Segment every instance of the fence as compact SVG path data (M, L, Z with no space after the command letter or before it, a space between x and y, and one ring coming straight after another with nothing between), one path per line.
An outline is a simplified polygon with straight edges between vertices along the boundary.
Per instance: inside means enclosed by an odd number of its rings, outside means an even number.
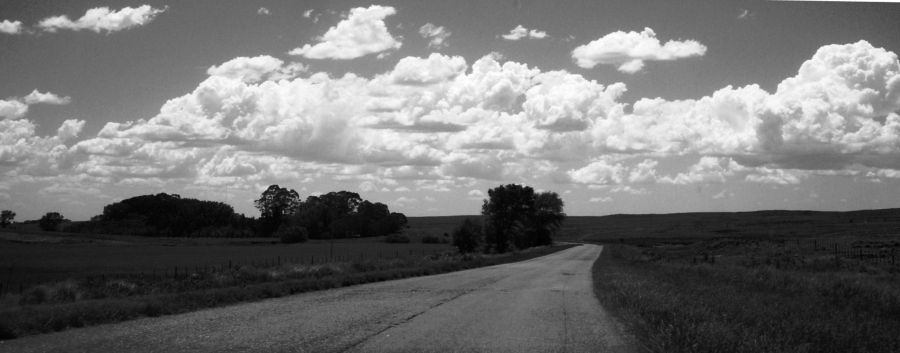
M835 239L796 239L784 241L785 246L794 246L800 250L809 250L820 253L830 253L836 260L843 259L854 260L874 264L885 264L896 265L900 257L900 242L896 241L887 242L885 241L854 241L849 243L845 240Z

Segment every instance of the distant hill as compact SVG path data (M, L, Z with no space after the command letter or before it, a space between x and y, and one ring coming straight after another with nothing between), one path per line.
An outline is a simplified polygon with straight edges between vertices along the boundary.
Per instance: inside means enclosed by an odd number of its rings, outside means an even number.
M656 214L621 214L605 216L568 216L556 239L561 240L610 241L639 238L703 238L726 237L779 237L790 238L820 236L900 235L900 209L879 209L842 212L769 210L746 212L715 212ZM480 215L466 216L459 215L435 217L408 217L410 228L436 234L449 233L466 217L481 219Z

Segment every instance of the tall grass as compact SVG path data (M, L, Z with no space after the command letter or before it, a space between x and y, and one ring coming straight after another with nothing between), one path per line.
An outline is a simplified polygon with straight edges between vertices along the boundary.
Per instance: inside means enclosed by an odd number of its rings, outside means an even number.
M284 296L304 292L379 281L434 274L518 261L541 256L567 248L572 245L561 245L526 250L521 252L501 255L432 255L416 258L371 259L310 265L304 264L288 264L265 267L244 266L217 269L202 273L191 273L177 279L169 278L126 279L113 277L88 281L74 279L32 287L20 295L6 295L0 298L0 340L34 334L126 320L140 317L166 315L254 300Z
M900 276L887 272L853 272L837 267L835 271L813 271L809 268L778 268L766 264L742 265L693 263L649 256L635 246L608 245L593 267L595 291L602 304L626 321L647 350L659 352L900 352Z

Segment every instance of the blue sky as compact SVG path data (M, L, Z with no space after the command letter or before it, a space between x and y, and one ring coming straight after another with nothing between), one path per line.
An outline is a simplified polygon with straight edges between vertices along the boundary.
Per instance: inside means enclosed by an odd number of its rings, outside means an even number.
M251 203L270 183L294 188L302 195L348 189L410 215L475 214L487 189L505 183L522 183L561 194L571 215L773 209L837 210L900 207L900 84L898 3L867 3L726 1L626 1L378 2L322 1L58 2L3 1L0 12L0 208L15 210L23 220L56 210L73 219L85 219L102 211L102 205L135 195L162 192L227 202L244 214L257 215Z

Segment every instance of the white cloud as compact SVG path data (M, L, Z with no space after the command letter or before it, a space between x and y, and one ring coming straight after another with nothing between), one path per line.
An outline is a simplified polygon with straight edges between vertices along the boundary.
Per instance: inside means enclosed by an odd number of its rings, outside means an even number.
M0 99L0 118L18 119L23 117L27 114L30 105L39 104L64 105L71 102L71 98L67 96L59 96L51 92L43 93L35 89L31 93L26 96L21 98L15 97L11 97L7 99Z
M378 191L377 187L373 182L369 181L363 181L363 182L359 184L358 189L362 192L369 193Z
M680 173L673 177L667 176L660 178L661 183L682 185L686 184L709 183L724 183L730 177L734 175L736 169L742 169L739 165L729 158L721 158L704 156L694 165L690 167L688 172L684 173Z
M299 74L306 71L308 68L301 64L297 63L285 66L282 60L266 55L262 55L253 58L245 57L238 57L230 60L220 65L210 67L206 72L211 76L219 76L233 79L237 79L249 83L253 83L268 80L272 80L287 79L295 77Z
M760 168L756 168L753 173L749 174L745 177L746 181L751 182L769 184L789 185L790 184L799 184L801 180L805 177L806 173L802 171L785 169L773 169L762 167Z
M574 182L578 183L599 185L614 184L618 184L625 180L627 173L627 168L620 163L612 164L604 160L601 160L593 162L582 168L575 170L570 170L568 174Z
M63 122L63 123L58 129L57 136L62 142L66 142L70 141L74 139L79 135L82 130L84 126L85 122L84 120L71 119Z
M429 40L428 47L432 49L440 49L448 46L447 40L452 33L443 26L437 26L431 23L427 23L419 28L419 34L425 39Z
M13 98L6 100L0 99L0 118L17 119L23 117L27 113L28 109L28 105L17 99Z
M29 105L38 104L64 105L71 103L71 98L67 96L62 97L55 94L51 92L43 93L35 89L31 93L24 97L24 102Z
M572 57L580 67L589 69L599 64L607 64L618 65L618 70L625 73L636 73L643 68L645 61L664 61L680 59L695 56L703 56L707 50L706 46L695 40L671 40L662 45L656 37L656 33L650 28L646 28L641 32L629 32L617 31L608 34L587 44L576 47L572 52Z
M271 13L269 9L265 7L261 7L257 10L257 14L260 15L270 15Z
M26 119L2 119L0 123L0 166L13 167L16 172L12 175L20 175L24 177L45 176L52 176L59 175L63 169L70 164L68 149L65 142L77 136L84 125L84 121L78 120L66 120L59 129L57 136L36 136L34 123Z
M737 19L742 20L749 18L753 16L753 14L750 10L741 8L739 13L737 17Z
M605 197L593 197L589 199L589 202L594 203L605 203L612 202L613 200L613 198L608 196L603 196Z
M312 59L334 59L345 60L358 58L366 55L381 53L391 50L399 49L402 43L390 34L384 21L387 16L393 15L397 12L393 7L373 5L368 8L359 7L351 9L349 15L335 26L331 27L319 40L315 45L306 44L302 47L292 50L289 54L302 56Z
M810 176L854 167L865 181L889 176L876 170L900 170L900 118L894 113L900 109L900 67L895 54L860 43L824 47L771 94L754 85L722 88L703 98L682 100L640 99L631 106L619 101L627 86L618 82L606 85L565 71L544 71L488 55L470 64L462 57L433 54L425 58L401 58L392 70L368 77L302 72L273 57L237 58L208 69L209 75L190 93L166 101L156 116L125 123L109 123L95 136L77 142L84 123L68 121L51 137L34 137L34 123L20 119L28 112L24 97L0 101L0 112L5 118L2 163L12 175L58 175L83 176L110 182L184 182L199 185L226 185L248 189L271 182L326 180L373 190L459 192L463 198L482 181L573 183L614 193L647 194L649 190L637 184L664 183L679 185L728 182L797 183ZM662 175L658 168L671 156L696 156L698 163L672 175ZM51 103L51 93L35 92L31 99Z
M21 21L16 21L4 20L0 22L0 33L11 34L19 34L23 32L22 23Z
M735 196L734 192L729 191L724 189L711 197L714 199L720 200L718 199L732 198Z
M529 30L521 25L514 28L507 34L501 35L502 38L506 40L515 41L525 38L536 39L542 39L547 37L547 33L544 31L533 29Z
M309 9L305 11L302 14L304 18L310 18L313 12L313 9Z
M431 84L448 81L465 72L467 66L464 58L460 56L447 56L436 53L432 53L428 58L406 57L399 60L391 73L391 77L394 83L415 85L426 84Z
M157 15L165 11L166 9L154 8L148 5L143 5L135 8L129 7L125 7L117 11L106 7L101 7L89 9L82 17L75 21L70 20L66 15L55 16L46 18L39 22L38 26L46 32L52 33L62 29L66 29L75 31L88 30L99 33L103 31L110 33L145 25L154 20Z

